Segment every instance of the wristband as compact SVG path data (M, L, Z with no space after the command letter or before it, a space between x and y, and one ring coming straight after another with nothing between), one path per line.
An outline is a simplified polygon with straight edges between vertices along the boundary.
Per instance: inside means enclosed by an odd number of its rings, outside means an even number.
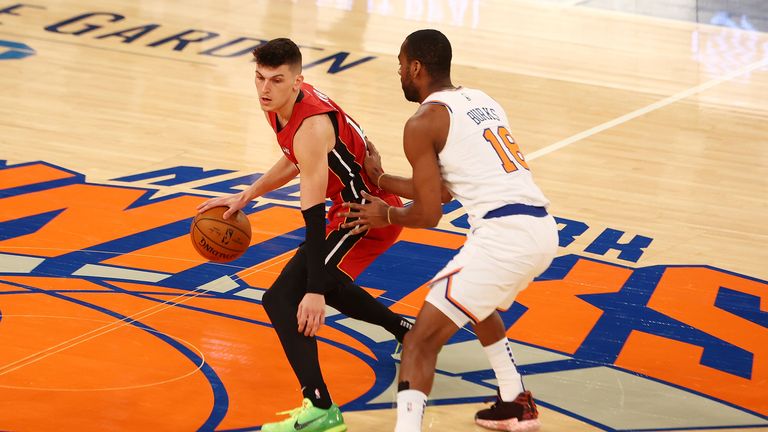
M381 178L387 173L382 172L378 177L377 179L376 186L381 190L380 183Z

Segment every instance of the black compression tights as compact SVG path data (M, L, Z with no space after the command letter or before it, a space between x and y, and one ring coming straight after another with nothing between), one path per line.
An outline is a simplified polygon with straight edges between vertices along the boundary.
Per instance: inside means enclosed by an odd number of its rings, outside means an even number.
M312 337L307 337L298 332L297 308L306 292L307 271L303 247L300 247L273 285L264 295L262 299L263 305L272 322L286 355L303 390L304 397L309 398L317 408L328 409L332 403L320 369L316 339ZM408 324L404 323L401 317L391 311L359 286L350 282L345 284L336 283L329 287L325 295L326 304L333 307L349 317L384 327L401 342L408 329Z

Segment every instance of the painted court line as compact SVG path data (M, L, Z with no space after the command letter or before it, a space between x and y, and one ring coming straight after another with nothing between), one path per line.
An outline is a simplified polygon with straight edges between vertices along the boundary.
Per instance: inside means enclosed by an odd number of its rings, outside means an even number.
M207 293L208 290L197 291L200 288L181 295L136 313L121 320L119 320L57 344L0 367L0 376L4 375L46 358L52 355L123 327L139 320L160 312L173 306L181 304L200 295Z
M180 380L185 378L195 373L201 369L205 362L205 354L198 347L186 340L169 334L152 329L147 330L153 333L161 334L173 339L194 350L200 356L201 362L193 369L182 375L156 382L126 386L116 387L88 388L67 388L45 387L37 387L0 384L0 388L45 391L70 392L84 392L107 391L129 390L156 386ZM43 315L27 314L14 314L12 315L4 315L4 317L29 318L42 318L80 320L111 323L108 321L86 318L66 316Z
M181 304L200 295L215 291L214 287L207 289L201 289L207 285L204 285L194 290L183 294L151 307L120 320L90 331L7 364L0 367L0 376L10 373L23 367L80 344L123 327L132 323L160 312L173 306ZM295 251L289 251L278 257L282 259L265 266L256 266L248 275L264 270L289 259L288 255ZM230 275L233 281L240 279L237 275Z
M241 280L246 277L265 270L281 263L287 261L292 258L294 253L295 253L296 249L293 249L286 252L271 259L268 265L262 265L267 263L261 263L253 268L248 272L243 274L242 276L234 275L234 280L240 279Z
M624 115L594 127L530 153L526 156L526 160L531 161L566 147L572 144L629 121L697 94L742 75L768 65L768 56L762 60L751 64L720 77L683 91Z

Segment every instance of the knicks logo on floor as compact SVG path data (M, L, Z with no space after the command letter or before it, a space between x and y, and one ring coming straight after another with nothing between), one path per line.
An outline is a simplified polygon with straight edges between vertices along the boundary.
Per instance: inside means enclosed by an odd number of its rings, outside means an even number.
M245 209L253 228L250 248L240 259L226 264L209 263L196 254L187 235L196 206L212 194L252 181L254 176L234 177L232 171L178 167L175 177L158 178L152 185L130 186L141 175L95 184L76 172L41 162L0 166L0 344L0 402L15 409L0 412L0 429L16 430L49 423L68 430L92 429L106 418L118 426L156 430L172 416L177 429L244 430L278 418L274 412L296 405L299 389L259 300L304 237L304 222L298 209L295 185L287 187ZM768 318L766 310L767 282L708 266L664 265L631 268L575 254L564 254L524 292L510 310L502 312L520 369L542 405L606 430L763 426L768 424ZM330 311L318 338L324 374L336 402L346 411L392 408L395 394L395 342L387 332ZM428 290L425 284L464 243L460 234L438 230L405 230L397 243L364 272L357 281L397 313L415 317ZM494 376L469 330L459 332L440 355L433 400L436 404L477 402L494 393ZM182 182L185 173L212 178L209 184L180 192L165 185ZM123 414L114 417L116 403Z

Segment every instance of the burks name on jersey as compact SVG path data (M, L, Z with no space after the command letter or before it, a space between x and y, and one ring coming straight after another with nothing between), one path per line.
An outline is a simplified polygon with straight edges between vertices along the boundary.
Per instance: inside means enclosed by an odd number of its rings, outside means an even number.
M470 109L466 114L478 125L484 121L488 121L492 120L497 121L501 121L501 119L493 108L483 107L479 107Z

